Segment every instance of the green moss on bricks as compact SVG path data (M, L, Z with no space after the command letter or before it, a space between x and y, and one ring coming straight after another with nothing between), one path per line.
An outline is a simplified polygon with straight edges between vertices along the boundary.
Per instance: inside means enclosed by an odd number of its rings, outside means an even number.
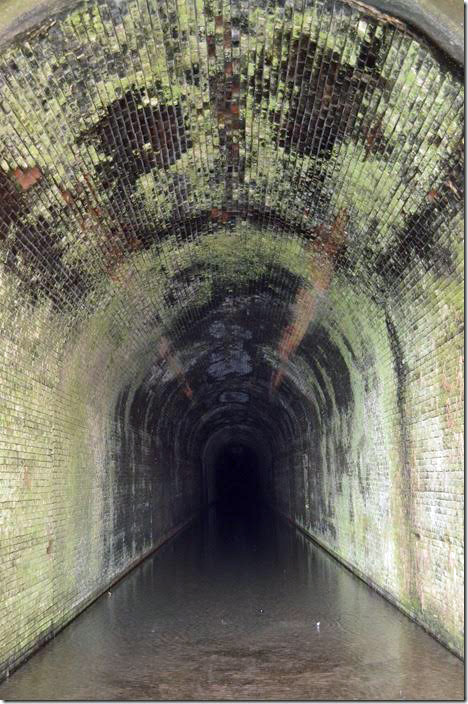
M453 648L461 648L463 474L461 469L463 344L462 147L463 89L458 77L425 44L402 25L348 3L314 0L304 9L280 2L237 4L179 0L167 7L152 0L111 3L90 0L6 45L0 58L3 81L0 90L0 302L2 393L0 462L7 515L5 605L0 661L16 662L41 639L65 623L113 579L201 506L196 442L221 422L226 393L249 394L245 422L262 417L276 463L267 483L272 501ZM273 383L282 364L285 377Z

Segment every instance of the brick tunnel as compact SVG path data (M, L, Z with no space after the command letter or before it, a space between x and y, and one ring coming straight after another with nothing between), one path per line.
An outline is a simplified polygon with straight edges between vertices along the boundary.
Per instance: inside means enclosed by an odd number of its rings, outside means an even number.
M0 420L0 659L0 698L169 698L463 698L463 343L463 129L462 3L331 0L93 0L84 2L5 0L0 21ZM112 647L120 653L119 675L99 675ZM124 614L141 612L141 625L127 625L105 645ZM248 570L263 577L261 599L243 581ZM244 612L247 644L234 614ZM204 583L225 592L200 595ZM280 588L274 565L290 580ZM153 651L145 626L152 620ZM316 596L319 581L328 596Z

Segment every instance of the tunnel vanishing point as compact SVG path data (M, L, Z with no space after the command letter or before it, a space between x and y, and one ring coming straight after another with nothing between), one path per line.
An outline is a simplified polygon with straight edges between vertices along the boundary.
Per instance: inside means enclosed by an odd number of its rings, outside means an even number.
M463 89L459 28L450 3L331 0L97 0L78 3L5 0L0 16L0 389L0 676L4 677L131 568L215 500L215 458L234 442L257 454L260 500L297 526L459 656L463 648Z

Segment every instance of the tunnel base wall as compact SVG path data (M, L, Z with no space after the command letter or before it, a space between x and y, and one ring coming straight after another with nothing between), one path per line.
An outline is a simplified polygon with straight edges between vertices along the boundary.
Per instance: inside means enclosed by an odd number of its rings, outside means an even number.
M111 585L195 515L202 506L197 477L181 462L175 463L171 454L164 446L155 450L153 434L135 424L132 415L134 396L129 384L117 395L112 371L100 369L99 361L107 357L93 345L94 334L99 335L99 325L75 337L73 345L60 349L61 328L54 329L52 317L42 321L25 312L23 324L17 327L15 340L2 346L2 393L11 395L15 402L3 402L0 435L4 454L2 467L4 484L8 491L2 502L0 516L2 533L1 550L0 600L2 605L2 622L0 626L0 677L4 676L59 631ZM32 325L48 331L32 353L27 339ZM117 376L133 372L127 359L117 365ZM61 351L52 357L51 349Z
M189 518L175 526L160 538L154 546L138 557L123 570L119 575L114 578L105 586L100 588L93 593L86 596L80 603L76 605L65 614L62 621L38 636L37 640L23 651L16 654L9 662L7 666L0 670L0 682L7 678L39 650L51 640L56 637L59 633L103 595L115 586L146 559L178 534L188 527L198 517L198 512Z
M345 367L351 370L349 388L346 392L345 373L330 379L327 388L335 390L330 403L323 402L316 415L306 414L308 421L289 444L276 453L268 496L274 506L343 562L460 657L464 652L463 530L463 335L461 286L462 268L458 263L456 273L445 282L443 296L438 294L439 279L421 269L412 286L398 289L385 308L355 297L356 307L337 301L343 336L334 338L344 360L348 352L344 340L352 341L353 359ZM313 355L315 341L312 333L297 355ZM338 369L339 355L328 342L328 358L335 354L333 369ZM354 324L345 325L352 309ZM366 317L373 320L372 331L367 324ZM320 360L318 345L314 356Z
M446 637L439 635L436 631L432 630L428 626L418 613L410 609L398 600L395 596L375 582L364 572L347 560L330 546L308 531L299 523L293 520L286 514L276 508L276 507L268 503L268 508L287 523L295 528L309 540L333 557L337 561L354 575L379 594L409 618L421 627L432 637L444 646L448 650L463 661L464 659L464 653L458 648L453 646Z

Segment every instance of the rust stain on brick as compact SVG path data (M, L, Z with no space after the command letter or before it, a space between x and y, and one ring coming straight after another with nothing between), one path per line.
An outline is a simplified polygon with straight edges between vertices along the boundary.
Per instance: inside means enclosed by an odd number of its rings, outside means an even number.
M278 346L278 354L281 366L273 373L271 387L273 391L278 389L284 377L285 371L285 365L300 345L310 323L313 319L316 306L320 297L324 295L330 286L336 257L345 240L347 222L349 218L346 209L341 209L328 229L324 224L318 228L318 238L309 245L308 250L310 284L312 288L302 288L298 291L295 302L294 320L285 327Z
M18 167L13 173L13 177L20 187L25 191L29 190L33 186L42 179L43 175L39 167L35 166L23 170Z

